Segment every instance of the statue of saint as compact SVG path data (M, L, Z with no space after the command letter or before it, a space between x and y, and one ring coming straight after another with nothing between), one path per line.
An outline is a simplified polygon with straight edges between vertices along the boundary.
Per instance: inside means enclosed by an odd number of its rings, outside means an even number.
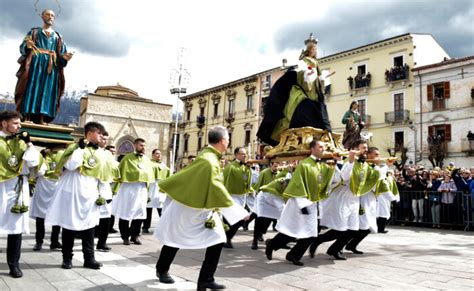
M316 58L318 41L310 33L310 37L305 41L306 48L301 52L300 59L297 67L292 67L280 78L275 83L272 88L264 109L264 118L256 135L264 142L273 146L278 144L281 131L290 128L296 128L308 126L325 130L331 131L331 128L324 98L324 86L323 81L324 77L321 73L318 62Z
M351 103L348 111L346 111L342 119L342 123L346 125L342 143L346 149L350 149L353 143L361 139L361 135L360 133L363 128L365 124L362 119L358 110L358 102L354 100Z
M52 28L56 16L52 10L44 10L41 15L44 25L41 27L32 28L25 38L20 46L21 57L18 61L21 67L17 73L18 81L15 90L15 100L18 112L22 114L26 121L31 121L42 124L53 121L59 109L60 98L64 92L65 84L65 80L63 70L69 60L72 58L73 54L68 52L60 34Z

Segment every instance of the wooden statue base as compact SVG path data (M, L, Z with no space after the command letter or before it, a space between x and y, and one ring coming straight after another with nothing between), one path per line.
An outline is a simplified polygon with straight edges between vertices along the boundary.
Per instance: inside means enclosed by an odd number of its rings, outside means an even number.
M75 129L71 127L60 125L51 124L45 125L37 124L30 122L21 122L22 131L26 131L30 134L31 140L35 145L43 146L58 145L66 145L74 143L73 133Z

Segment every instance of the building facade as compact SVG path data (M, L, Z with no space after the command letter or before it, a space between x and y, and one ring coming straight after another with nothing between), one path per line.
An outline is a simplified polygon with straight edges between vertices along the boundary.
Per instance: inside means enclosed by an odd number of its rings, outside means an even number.
M135 91L117 84L116 86L102 86L97 88L94 93L90 93L81 99L80 110L80 126L83 127L87 122L96 121L104 125L109 134L109 139L108 143L115 146L117 150L117 155L122 155L134 151L133 142L136 138L143 138L147 143L146 154L151 157L151 151L156 148L160 149L162 153L163 161L168 164L169 156L169 146L170 142L169 135L170 124L172 115L172 105L157 103L151 100L140 96Z
M429 156L435 157L437 151L441 151L445 164L452 162L457 166L470 167L474 165L474 141L472 136L468 139L469 132L474 133L474 55L458 59L453 59L425 66L418 67L413 70L415 81L415 113L414 126L416 127L417 139L420 151L419 157L423 164L430 166ZM440 146L436 147L437 142Z
M177 165L183 166L188 156L196 155L201 148L207 144L207 133L210 128L219 125L226 127L229 131L230 141L227 156L230 159L236 146L245 146L251 158L254 158L264 150L256 138L256 133L263 115L263 107L273 84L287 69L285 61L282 66L268 70L218 86L181 97L184 104L184 109L182 119L179 124L180 141L178 150Z
M371 145L378 147L384 156L388 155L388 151L400 153L404 149L408 150L407 154L409 159L415 161L415 133L412 123L415 117L415 89L412 68L438 62L450 57L430 34L414 34L408 33L324 57L319 60L321 69L336 73L331 78L331 88L326 101L332 128L336 132L344 132L345 128L341 120L353 100L357 100L359 104L359 111L366 125L361 134L369 140Z

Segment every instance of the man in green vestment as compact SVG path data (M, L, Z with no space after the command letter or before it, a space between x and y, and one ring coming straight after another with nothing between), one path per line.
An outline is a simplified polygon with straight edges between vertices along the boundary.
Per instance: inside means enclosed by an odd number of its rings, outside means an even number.
M235 160L226 166L224 170L224 184L235 203L239 204L240 206L245 207L246 203L247 195L253 192L251 185L251 171L249 166L246 162L247 153L245 147L236 147L234 151ZM243 226L246 222L242 220L230 226L228 231L226 231L227 241L224 245L224 248L233 248L231 240L235 235L239 227Z
M112 206L112 214L119 219L119 228L124 245L130 245L131 242L137 245L141 245L139 238L142 223L146 218L146 208L148 197L148 186L155 181L155 174L151 160L145 155L146 141L141 138L137 138L134 142L135 152L127 154L120 162L119 167L121 184Z
M65 43L62 40L61 35L52 28L55 18L55 13L51 10L44 10L41 15L44 25L40 28L34 28L28 33L20 47L21 56L19 60L21 67L17 73L18 81L15 90L15 100L17 107L17 111L21 113L27 121L33 121L40 124L52 121L59 110L59 104L60 98L63 94L65 86L65 80L63 71L68 61L72 59L73 54L67 52Z
M205 258L201 268L197 284L198 290L211 289L225 289L224 285L217 284L214 279L214 274L217 268L222 248L226 239L222 221L216 211L235 206L234 202L223 183L222 171L220 165L220 158L227 149L229 138L227 130L220 125L211 129L208 133L208 140L210 145L204 148L193 162L185 168L170 177L159 182L159 186L171 199L158 223L154 236L163 244L156 267L157 276L162 283L174 283L174 279L169 274L169 268L175 256L180 248L189 249L206 248Z
M322 161L321 158L324 153L324 142L313 140L310 144L311 156L302 161L297 167L292 176L292 178L285 190L283 196L288 199L277 226L278 234L272 239L267 240L265 253L268 259L272 260L272 252L284 247L292 240L296 238L298 243L287 253L286 260L300 266L304 264L300 260L314 238L318 235L317 218L318 217L317 202L327 197L330 185L334 175L335 168Z
M21 115L17 112L11 111L0 112L0 234L7 234L6 249L7 252L6 257L8 266L10 270L9 275L14 278L21 278L23 274L20 268L19 260L21 255L22 233L29 233L29 220L28 213L29 197L28 176L30 167L36 167L39 163L40 155L31 142L28 134L18 134L21 127L20 120Z

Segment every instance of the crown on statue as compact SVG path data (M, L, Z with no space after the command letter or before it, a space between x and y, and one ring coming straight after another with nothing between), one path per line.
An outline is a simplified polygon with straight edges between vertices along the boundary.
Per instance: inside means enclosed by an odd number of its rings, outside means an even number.
M304 41L304 44L308 46L310 44L314 44L315 46L318 42L318 39L315 39L312 32L311 34L310 32L309 38Z

